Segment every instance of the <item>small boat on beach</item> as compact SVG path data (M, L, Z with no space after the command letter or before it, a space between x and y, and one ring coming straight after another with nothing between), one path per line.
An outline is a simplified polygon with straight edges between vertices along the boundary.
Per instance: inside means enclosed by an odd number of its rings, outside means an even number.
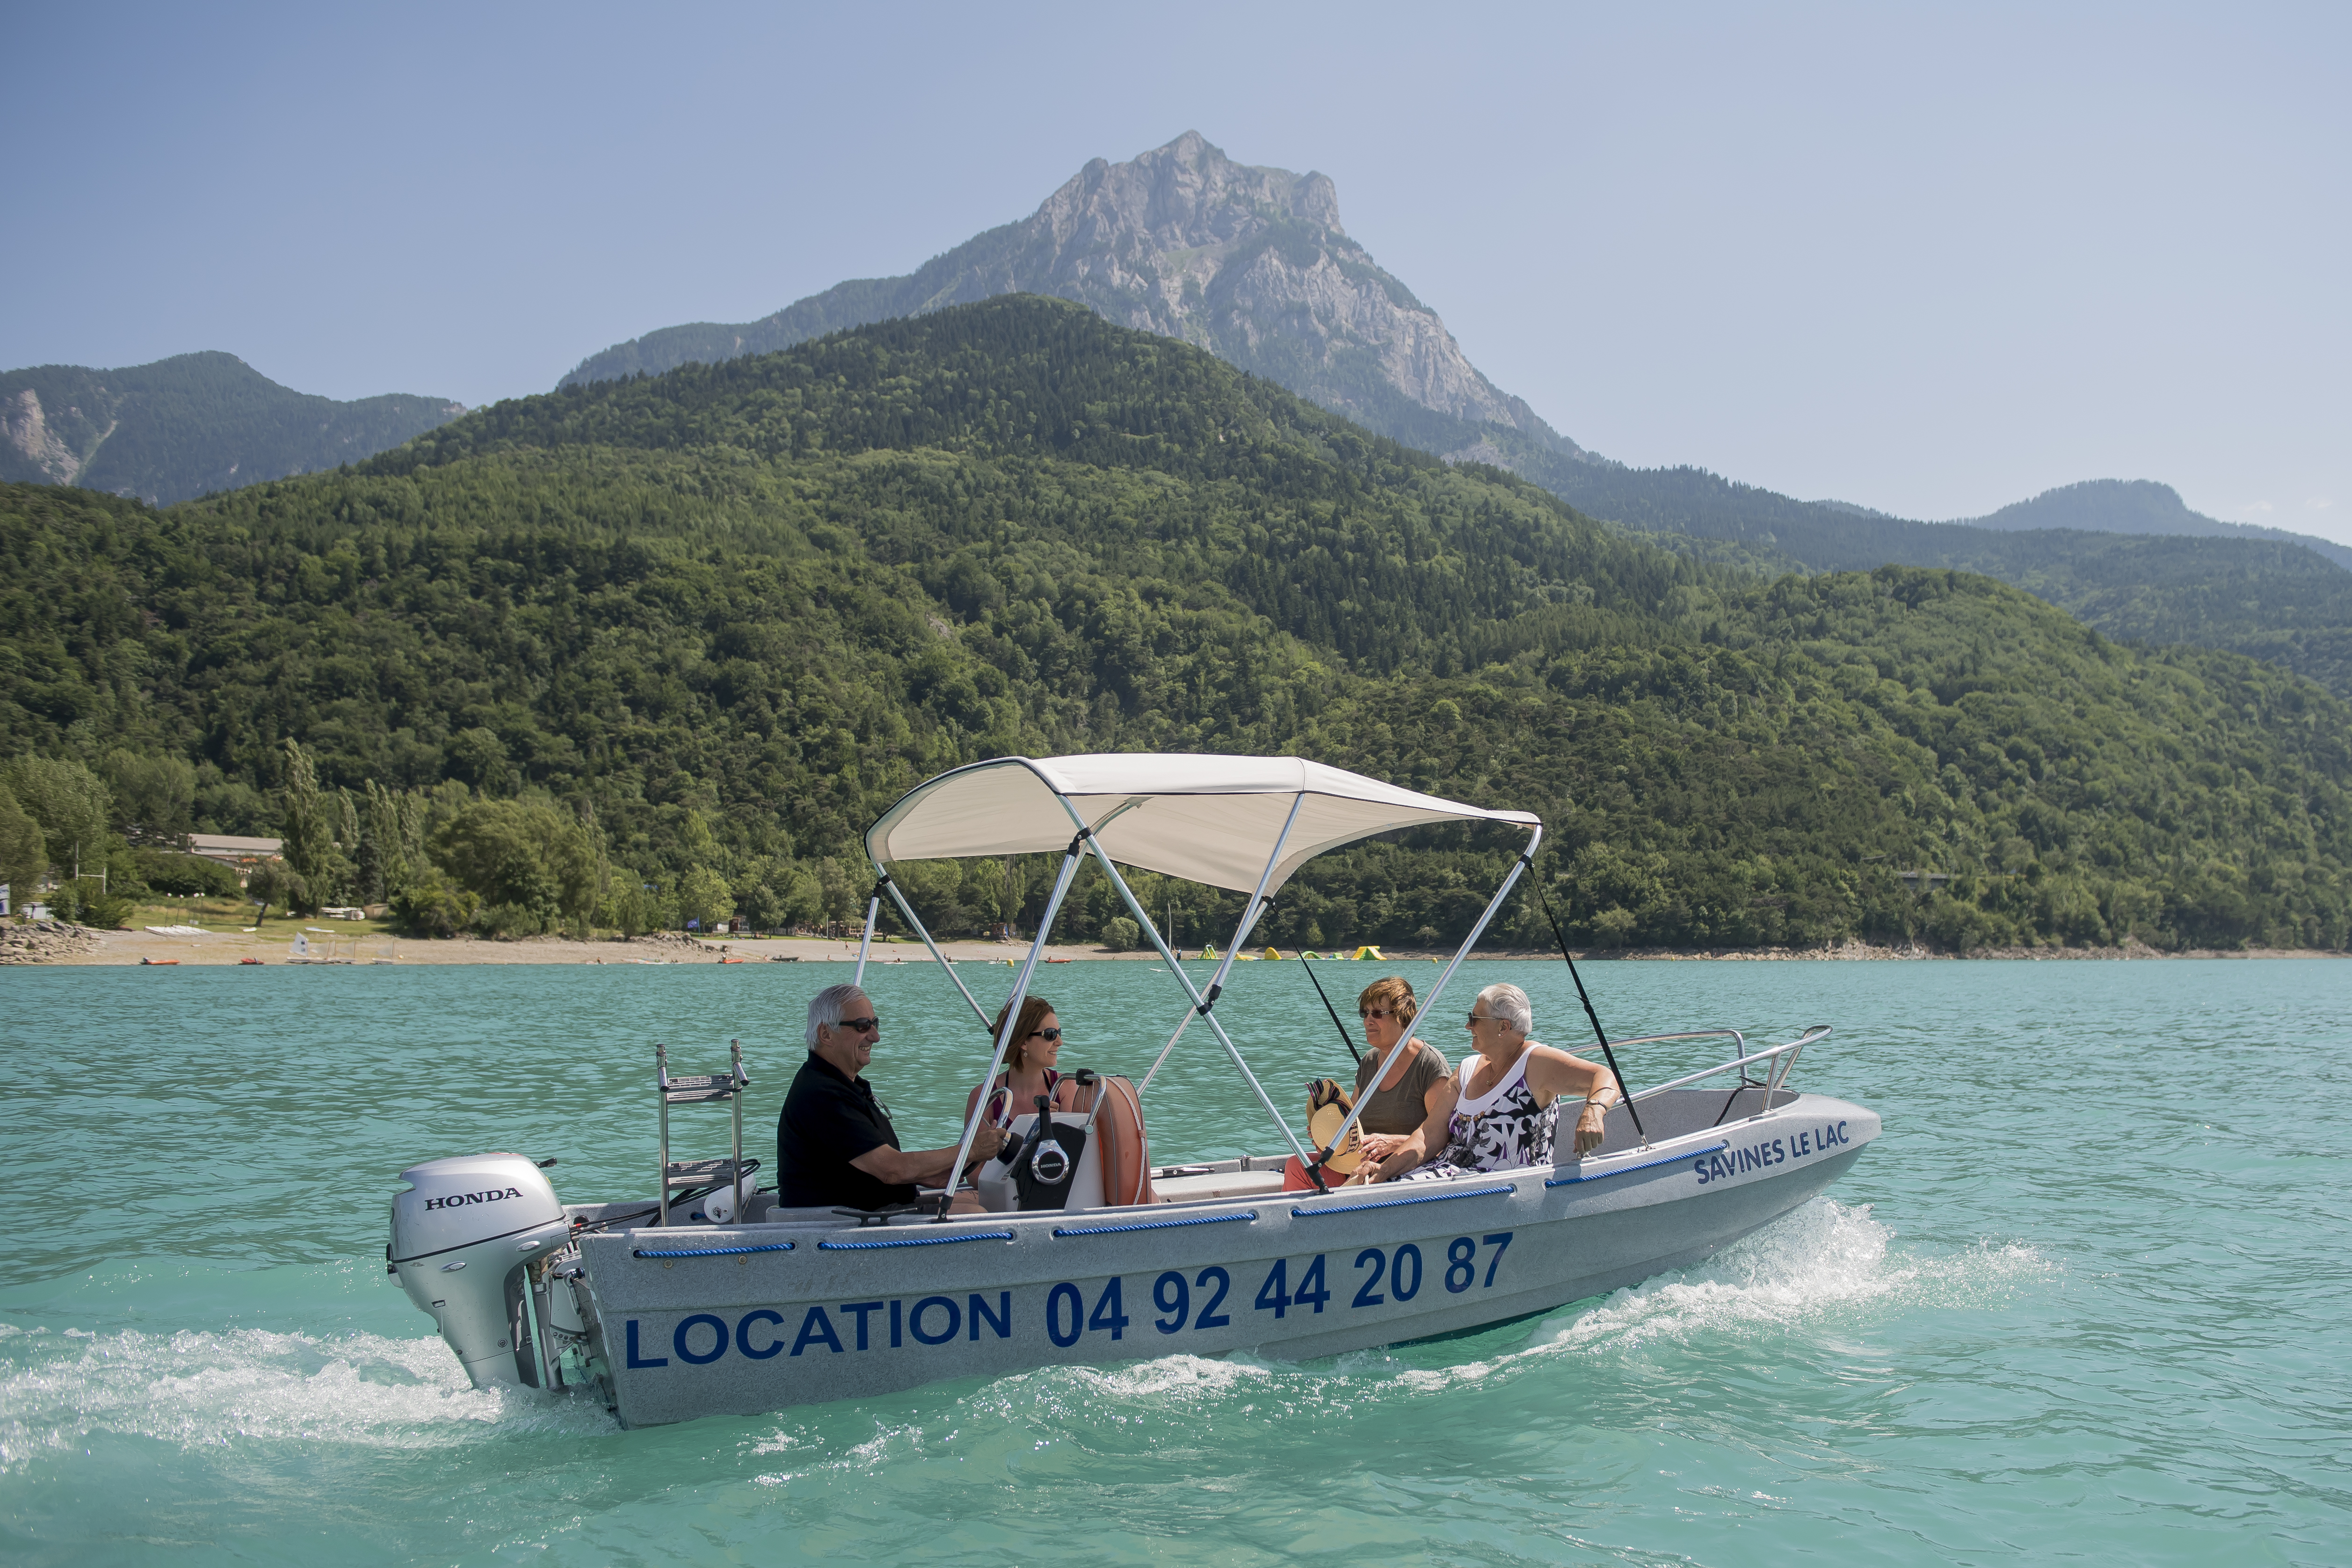
M896 1213L782 1207L741 1150L748 1075L738 1043L723 1073L673 1076L665 1047L654 1047L660 1184L637 1199L563 1204L539 1161L500 1152L413 1165L392 1205L387 1271L437 1324L475 1384L585 1391L632 1427L888 1393L932 1382L1056 1365L1247 1350L1294 1359L1475 1332L1689 1266L1828 1188L1879 1134L1880 1118L1863 1105L1790 1087L1799 1056L1830 1037L1825 1025L1760 1048L1730 1027L1610 1039L1585 1005L1617 1090L1601 1144L1579 1159L1565 1139L1549 1164L1367 1186L1320 1179L1371 1098L1303 1137L1266 1091L1218 1005L1272 897L1309 858L1382 833L1455 823L1523 837L1507 873L1420 1004L1430 1016L1533 861L1544 830L1534 815L1465 805L1297 758L1101 755L994 759L935 776L894 803L865 835L877 873L855 971L861 983L886 897L985 1028L994 1017L946 962L887 868L900 861L1056 852L1061 864L978 1082L994 1079L1076 872L1092 861L1149 937L1184 1005L1140 1084L1108 1077L1058 1146L1030 1127L1014 1172L987 1161L974 1186L957 1182ZM1212 1038L1269 1118L1279 1146L1244 1157L1153 1163L1144 1121L1159 1070L1194 1027ZM1204 984L1177 959L1125 880L1126 866L1245 895L1231 942ZM729 1156L673 1161L670 1112L698 1104L730 1112ZM1641 1089L1626 1083L1620 1054L1721 1044L1723 1061ZM981 1123L977 1103L950 1170L962 1171ZM1310 1173L1317 1190L1284 1191L1288 1162Z

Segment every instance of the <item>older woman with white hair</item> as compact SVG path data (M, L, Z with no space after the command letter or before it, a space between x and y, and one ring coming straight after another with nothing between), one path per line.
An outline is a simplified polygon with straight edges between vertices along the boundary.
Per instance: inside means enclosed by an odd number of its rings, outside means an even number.
M1549 1164L1554 1162L1554 1127L1564 1098L1580 1101L1573 1136L1574 1156L1580 1159L1603 1143L1605 1109L1618 1098L1617 1085L1607 1068L1528 1039L1534 1020L1528 994L1516 984L1497 984L1480 991L1466 1023L1475 1051L1455 1072L1457 1094L1446 1147L1431 1161L1402 1175L1402 1180L1427 1180Z

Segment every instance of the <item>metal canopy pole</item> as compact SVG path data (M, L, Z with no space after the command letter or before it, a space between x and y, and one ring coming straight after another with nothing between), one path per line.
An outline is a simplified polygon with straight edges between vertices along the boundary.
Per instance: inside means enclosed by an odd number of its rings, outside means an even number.
M1144 917L1137 899L1109 858L1099 840L1089 837L1091 850L1130 910L1138 915L1139 924L1151 931L1153 944L1194 1004L1194 1014L1206 1022L1305 1167L1308 1155L1213 1014L1213 1007L1233 957L1230 952L1205 995L1195 989L1160 934ZM1283 848L1305 797L1303 793L1297 797L1253 894L1243 930L1254 924L1267 883L1280 860Z
M1239 950L1252 935L1268 900L1264 898L1265 890L1303 803L1304 791L1297 795L1267 863L1245 907L1234 938L1213 977L1206 996L1207 1005L1212 1007L1222 992L1224 981L1239 953ZM1193 1016L1206 1015L1209 1007L1202 1005L1203 997L1192 988L1179 966L1176 970L1195 1005L1193 1010L1184 1018L1138 1089L1139 1099L1144 1087L1148 1086ZM1066 812L1070 809L1065 800Z
M869 900L869 907L860 942L852 984L862 987L864 971L866 965L869 947L875 933L878 914L881 887L878 883Z
M1189 1008L1138 1088L1138 1096L1147 1089L1192 1021L1200 1016L1196 1009ZM1254 918L1251 928L1235 933L1239 939L1234 945L1236 949L1254 933L1255 922ZM1260 909L1259 915L1270 905L1270 901ZM1181 963L1181 958L1174 958L1171 963Z
M1430 1013L1448 983L1484 932L1522 874L1529 865L1543 831L1539 823L1535 828L1529 843L1432 990L1417 1012ZM1330 1141L1318 1153L1318 1158L1326 1158L1339 1146L1371 1101L1372 1094L1362 1095ZM1403 1030L1404 1039L1411 1039L1411 1029Z
M991 1063L982 1081L983 1089L993 1081L1007 1051L1034 974L1059 908L1081 862L1083 842L1092 835L1082 824L1077 837L1073 839L1004 1012ZM989 1099L985 1092L976 1097L947 1178L937 1220L944 1221L962 1178L965 1163Z
M953 966L940 952L928 930L916 915L896 882L877 863L877 868L880 875L877 889L887 889L898 911L972 1009L985 1029L991 1023L989 1016L961 980Z

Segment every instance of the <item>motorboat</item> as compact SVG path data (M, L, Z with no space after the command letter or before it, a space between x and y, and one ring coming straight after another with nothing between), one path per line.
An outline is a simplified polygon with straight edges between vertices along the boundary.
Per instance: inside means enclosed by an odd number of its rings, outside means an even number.
M993 1018L949 964L888 871L903 860L1057 853L1060 866L980 1082L993 1079L1074 877L1091 859L1109 880L1183 997L1172 1034L1131 1096L1097 1089L1086 1124L1016 1120L1019 1151L895 1214L782 1206L742 1152L743 1103L751 1084L739 1043L719 1074L672 1074L666 1047L654 1047L660 1182L647 1199L562 1203L541 1163L508 1152L432 1161L400 1173L387 1270L434 1320L476 1385L585 1391L632 1427L853 1397L1045 1366L1247 1350L1293 1359L1475 1332L1691 1265L1828 1188L1880 1133L1880 1118L1860 1104L1790 1087L1799 1055L1830 1037L1825 1025L1758 1049L1729 1027L1612 1039L1585 1008L1619 1091L1601 1147L1578 1159L1565 1137L1554 1164L1426 1181L1344 1185L1324 1165L1350 1136L1360 1103L1328 1135L1307 1137L1278 1110L1219 1006L1226 980L1275 894L1311 858L1381 833L1453 823L1525 837L1509 870L1421 1004L1428 1015L1533 862L1544 829L1532 814L1465 805L1299 758L1121 754L989 760L940 774L906 794L869 827L865 843L877 872L855 972L861 981L887 898L985 1028ZM1223 1052L1270 1120L1280 1146L1244 1158L1152 1163L1142 1120L1159 1068L1196 1026ZM1126 866L1246 895L1235 931L1204 987L1186 971L1127 884ZM1725 1060L1645 1089L1630 1089L1619 1063L1671 1042L1721 1042ZM730 1111L731 1153L698 1162L671 1159L671 1112L698 1105ZM1290 1160L1313 1175L1313 1190L1283 1191ZM962 1172L980 1123L976 1107L950 1170Z

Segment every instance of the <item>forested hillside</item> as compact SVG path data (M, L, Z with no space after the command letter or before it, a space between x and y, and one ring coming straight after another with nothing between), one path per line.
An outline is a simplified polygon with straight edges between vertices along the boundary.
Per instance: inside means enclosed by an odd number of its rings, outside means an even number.
M1896 569L1762 582L1604 529L1509 474L1446 464L1378 438L1184 344L1113 327L1076 306L1017 297L862 330L776 354L498 405L350 471L266 484L165 510L46 487L0 489L0 747L60 756L185 758L192 815L218 831L268 831L286 819L288 788L321 843L314 897L399 892L421 922L640 924L727 904L763 920L848 912L864 885L856 834L899 791L937 769L987 754L1134 749L1297 752L1444 794L1539 811L1553 828L1539 871L1585 942L1717 945L1917 935L1940 942L2347 943L2346 707L2312 685L2231 654L2123 647L2022 593L1961 573ZM1331 857L1293 884L1270 927L1285 944L1431 941L1460 930L1509 855L1494 838L1449 829ZM907 868L928 913L950 931L1032 910L1044 889L1034 866ZM1196 941L1226 899L1186 892L1179 926ZM1116 911L1092 885L1072 912L1076 933L1104 929ZM1900 871L1956 872L1951 889L1919 897ZM1507 934L1533 942L1541 917L1519 909Z
M754 322L669 327L591 355L564 378L563 387L772 353L841 330L1024 291L1078 300L1110 321L1190 342L1377 433L1429 453L1509 468L1591 516L1648 535L1665 548L1759 572L1871 570L1885 563L1958 568L2021 585L2113 637L2239 649L2313 679L2352 700L2352 548L2286 531L2223 523L2191 512L2166 485L2100 479L2048 491L1969 524L1912 522L1839 502L1806 502L1692 468L1634 469L1589 453L1477 372L1434 313L1345 234L1329 179L1236 163L1193 132L1124 163L1091 163L1025 219L981 233L902 277L848 280ZM2177 535L2225 542L2184 556ZM2118 545L2106 533L2167 536Z
M2242 652L2276 663L2352 699L2352 573L2295 536L2192 537L2170 534L1906 521L1832 503L1804 502L1696 469L1646 470L1554 464L1541 469L1547 484L1591 514L1620 522L1667 549L1759 573L1865 570L1886 563L1956 569L1997 577L2056 605L2108 636L2160 644L2184 642ZM2075 509L2087 519L2126 522L2131 517L2085 502ZM2144 487L2115 486L2127 499Z
M463 412L462 406L441 398L393 395L345 402L295 392L265 377L232 355L215 352L180 355L145 365L111 370L51 365L0 373L0 480L65 483L167 503L242 484L332 468L382 451Z

